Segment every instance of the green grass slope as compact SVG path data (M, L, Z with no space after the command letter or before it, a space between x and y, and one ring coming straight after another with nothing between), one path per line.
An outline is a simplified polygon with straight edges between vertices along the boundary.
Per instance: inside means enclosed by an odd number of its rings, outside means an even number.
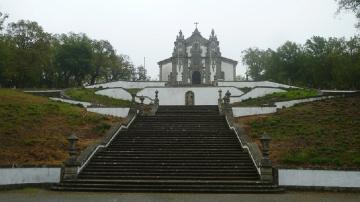
M312 97L317 96L319 95L317 91L316 90L308 89L287 89L287 92L278 92L266 95L262 97L246 99L241 102L234 103L233 106L244 106L242 107L250 106L272 105L274 102L286 101L300 99Z
M0 89L0 165L60 165L67 157L67 142L66 138L74 131L80 139L78 148L83 149L90 144L103 136L112 124L122 120L114 118L110 118L86 111L85 109L67 104L51 101L46 98L23 93L19 91L8 89Z
M246 117L238 118L238 122L243 126L251 138L257 141L263 132L268 133L274 139L271 143L271 159L278 165L289 167L305 167L346 168L360 168L360 96L355 97L350 97L331 99L303 104L282 110L272 115Z
M65 93L69 96L75 100L89 102L95 104L101 104L107 106L125 107L129 107L132 103L130 101L126 100L117 99L106 96L100 95L94 93L100 89L96 89L76 88L66 89Z

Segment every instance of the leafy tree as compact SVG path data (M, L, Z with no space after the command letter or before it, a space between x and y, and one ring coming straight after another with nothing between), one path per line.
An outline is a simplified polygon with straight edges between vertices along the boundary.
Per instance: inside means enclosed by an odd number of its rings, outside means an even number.
M51 47L50 42L51 35L43 31L42 27L35 22L21 20L17 22L9 24L7 30L6 36L10 48L13 53L12 55L11 62L10 66L8 66L10 74L10 80L13 85L17 87L33 87L40 86L43 79L43 73L44 71L51 61L49 55Z
M247 74L248 75L254 80L261 80L263 77L264 71L265 69L263 55L264 57L264 51L262 51L257 48L250 48L242 52L244 55L242 59L243 64L248 66L249 68Z
M147 71L144 66L141 65L136 68L137 78L136 80L141 81L145 81L149 80L148 76L147 75Z
M112 61L115 56L115 52L112 46L109 42L104 40L99 40L101 41L93 41L92 45L93 49L93 62L92 67L93 67L90 73L90 84L93 85L98 79L101 83L102 79L106 80L106 70L111 69Z
M360 0L335 0L337 1L339 6L338 11L339 13L342 10L349 10L355 13L356 17L360 21ZM355 26L358 28L360 28L360 23L359 21Z
M60 40L60 45L56 51L55 56L55 65L57 69L58 78L61 83L63 83L62 87L77 86L83 86L85 77L89 74L92 69L93 55L91 41L85 34L76 34L72 33L68 35L61 35Z

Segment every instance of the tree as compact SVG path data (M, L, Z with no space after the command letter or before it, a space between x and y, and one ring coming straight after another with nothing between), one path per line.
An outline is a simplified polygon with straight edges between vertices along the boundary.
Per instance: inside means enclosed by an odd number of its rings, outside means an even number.
M244 51L243 50L243 54L242 61L244 65L248 66L248 71L245 73L248 75L255 81L260 80L263 78L264 71L265 69L263 55L264 57L264 51L260 50L257 48L250 48Z
M57 49L55 55L55 63L59 80L62 84L61 87L78 86L82 86L84 82L85 77L89 74L92 68L93 56L91 41L85 34L77 34L71 33L68 35L61 35L60 40L60 45Z
M0 31L4 30L3 29L3 25L5 21L9 16L6 14L2 14L4 13L0 12Z
M136 70L137 77L136 80L139 81L145 81L149 80L148 76L147 75L147 71L144 67L144 66L141 65L137 67Z
M359 21L355 26L358 28L360 28L360 0L335 0L337 1L339 6L338 10L338 14L341 10L349 10L355 13L356 17Z
M129 56L125 55L115 55L111 57L111 64L110 68L107 72L107 77L106 81L109 82L109 81L126 80L131 80L132 76L132 73L136 71L134 71L134 66L130 60Z
M93 62L92 67L93 67L90 74L90 84L93 85L97 80L98 79L102 79L106 80L106 71L107 69L111 69L112 61L113 60L115 56L115 52L112 46L109 42L104 40L99 40L101 41L93 41L92 45L93 49Z
M10 58L11 62L7 67L9 70L9 79L11 84L17 87L33 87L40 86L43 79L43 74L44 70L51 62L49 54L51 48L50 43L51 35L43 31L42 27L35 22L21 20L15 23L11 23L8 25L7 32L5 36L9 47L13 53Z

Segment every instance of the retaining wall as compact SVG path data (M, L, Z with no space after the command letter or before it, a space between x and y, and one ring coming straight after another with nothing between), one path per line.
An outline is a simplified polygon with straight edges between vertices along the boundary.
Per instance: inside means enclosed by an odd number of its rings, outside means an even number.
M50 183L58 183L60 180L60 168L0 168L0 185L4 185L25 184Z

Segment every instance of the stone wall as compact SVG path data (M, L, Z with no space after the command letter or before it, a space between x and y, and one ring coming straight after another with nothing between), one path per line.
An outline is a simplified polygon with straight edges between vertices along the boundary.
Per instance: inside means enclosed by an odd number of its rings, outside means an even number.
M185 93L189 91L193 91L194 93L195 105L217 105L219 96L218 90L221 89L222 91L222 97L228 89L232 95L240 95L244 93L240 90L233 87L173 87L169 88L163 87L165 88L146 88L137 93L138 96L144 95L150 97L154 99L155 95L155 91L158 90L159 92L159 105L185 105ZM147 104L149 103L149 100L145 100L144 103Z
M360 171L352 171L330 170L311 170L289 169L278 169L279 185L282 186L299 186L299 187L303 186L312 187L331 187L360 188Z
M87 111L94 112L100 114L108 115L117 117L121 117L123 118L127 117L129 112L130 108L122 108L104 107L96 108L94 107L90 107L92 108L87 108Z
M297 88L297 87L273 82L267 81L232 81L229 82L225 81L221 81L223 82L218 82L218 86L232 86L240 88L247 88L264 87L273 87L280 88L278 87L285 88Z
M269 87L271 88L265 87L256 87L245 94L239 97L232 97L230 101L230 103L240 102L247 99L251 98L255 98L262 97L268 94L271 94L277 92L285 92L287 91L282 89L276 88Z
M132 98L131 94L127 91L121 88L113 88L111 89L107 89L96 91L95 94L102 95L118 99L127 100L131 101L132 99Z
M119 88L119 87L127 89L142 88L154 86L165 86L165 84L166 82L146 81L139 81L135 82L127 81L115 81L117 82L112 82L100 84L93 85L89 86L86 86L86 88L101 88L99 87L106 88Z
M25 184L48 183L58 183L60 180L60 168L0 168L0 185L4 185Z

